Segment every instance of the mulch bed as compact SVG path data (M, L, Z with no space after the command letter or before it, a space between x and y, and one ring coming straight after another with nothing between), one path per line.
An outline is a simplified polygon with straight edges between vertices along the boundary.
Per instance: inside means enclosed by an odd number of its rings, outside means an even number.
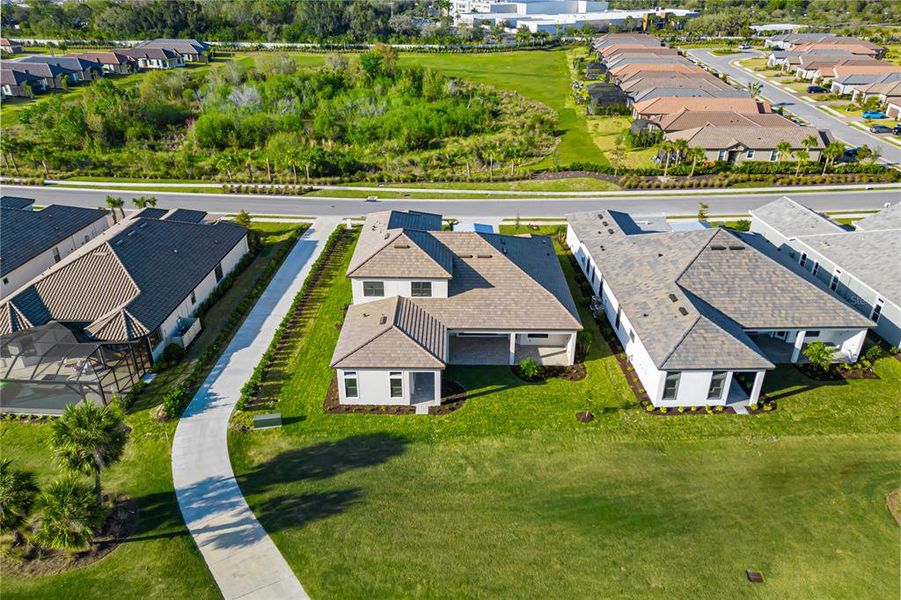
M0 420L15 421L26 423L35 423L39 424L44 423L48 423L59 416L41 415L31 415L12 413L0 413Z
M429 415L442 415L451 413L459 409L464 405L467 395L465 388L457 382L453 380L443 379L441 384L442 386L442 397L440 405L429 407Z
M587 372L584 362L577 362L570 366L542 366L542 373L539 377L532 379L528 379L521 374L518 365L512 366L511 370L517 378L528 384L539 384L551 378L559 378L571 381L581 381L587 376Z
M108 555L131 536L137 528L139 512L136 504L127 496L120 494L115 500L105 523L89 549L80 552L72 553L66 551L31 548L26 551L21 559L7 553L0 556L0 570L6 575L29 577L40 577L54 575L94 563Z
M799 363L795 366L805 376L816 381L827 382L837 382L845 380L881 379L872 368L857 367L847 370L837 365L833 364L825 372L807 363Z

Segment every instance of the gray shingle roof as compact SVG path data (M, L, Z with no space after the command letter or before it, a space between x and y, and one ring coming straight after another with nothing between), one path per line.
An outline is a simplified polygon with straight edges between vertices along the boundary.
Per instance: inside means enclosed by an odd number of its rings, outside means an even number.
M787 237L794 237L803 235L836 233L845 231L838 224L787 197L783 197L760 207L749 211L752 216L757 218Z
M53 320L86 323L85 330L100 339L121 340L139 336L155 329L247 234L246 229L230 222L211 225L147 219L126 219L63 260L18 293L0 304L0 333L8 333L14 329L9 316L15 311L32 327Z
M203 221L207 214L206 211L178 208L167 213L163 218L164 220L185 222L192 223L199 223Z
M759 150L773 150L781 141L786 141L795 149L805 148L803 141L810 135L818 141L814 149L823 149L828 143L828 132L811 127L793 125L787 126L761 127L757 126L730 126L720 127L710 124L697 128L667 133L665 137L670 140L685 139L690 146L706 149L722 149L737 146Z
M872 215L862 218L854 223L855 229L862 231L873 231L890 229L901 230L901 201L887 207Z
M773 366L743 330L750 329L865 327L873 325L851 308L753 248L738 237L722 229L626 235L609 211L568 215L569 224L599 266L605 284L617 299L658 369L759 369Z
M168 213L168 209L150 207L146 207L130 215L130 218L136 218L159 219Z
M103 210L59 205L51 205L39 211L12 209L0 206L0 275L5 275L95 222L106 218L107 212Z

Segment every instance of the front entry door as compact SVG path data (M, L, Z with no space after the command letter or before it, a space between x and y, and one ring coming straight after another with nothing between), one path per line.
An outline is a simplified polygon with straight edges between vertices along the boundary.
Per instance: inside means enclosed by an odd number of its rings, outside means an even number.
M432 372L413 372L412 403L434 400L435 396L435 374Z

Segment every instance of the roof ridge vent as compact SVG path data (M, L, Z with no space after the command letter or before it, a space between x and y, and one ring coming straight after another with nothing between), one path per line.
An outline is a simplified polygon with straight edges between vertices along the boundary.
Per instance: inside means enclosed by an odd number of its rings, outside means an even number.
M722 251L727 249L726 246L720 245L712 245L711 244L710 249L716 251Z
M688 312L686 308L680 306L678 309L679 313L683 316L687 316L688 314Z
M397 244L393 246L396 249L409 249L411 245L407 244Z
M492 258L492 255L490 254L481 254L477 255L477 258L484 259L488 259Z

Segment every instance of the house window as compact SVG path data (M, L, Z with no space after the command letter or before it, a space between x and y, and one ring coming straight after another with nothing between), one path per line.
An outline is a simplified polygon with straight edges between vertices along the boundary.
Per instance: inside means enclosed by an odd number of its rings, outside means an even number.
M801 253L799 263L802 268L806 267L807 260L807 256L806 253Z
M835 269L832 276L829 286L831 291L836 291L841 276L841 272L839 269Z
M755 150L751 149L748 149L746 153L746 158L749 159L753 159L755 155Z
M812 270L812 276L816 276L818 272L820 264L814 260Z
M872 312L870 317L873 322L878 323L885 303L885 300L881 298L877 298L874 304Z
M719 150L717 159L718 161L722 161L725 160L726 155L726 151L724 150Z
M390 372L389 376L390 388L390 398L403 398L403 381L401 372Z
M427 281L423 282L415 281L411 283L411 295L414 297L432 297L432 283Z
M214 269L216 282L218 284L223 278L223 271L221 262L216 265L215 270Z
M531 333L526 336L530 339L547 339L550 335L546 333Z
M60 253L58 249L59 248L54 247L52 251L54 261L58 263L61 259Z
M356 372L344 372L344 380L345 398L358 398L358 381Z
M709 400L717 400L722 398L724 390L727 373L726 371L715 371L712 375L707 398Z
M383 281L363 281L363 295L366 297L383 297L385 294Z
M619 330L621 322L621 308L617 307L616 315L615 320L615 330Z
M776 149L771 151L770 162L774 162L778 161L779 153Z
M196 304L196 295L195 291L192 290L190 297L190 300L192 305Z
M681 377L681 372L666 373L665 384L663 394L663 400L675 400L678 393L679 384Z

